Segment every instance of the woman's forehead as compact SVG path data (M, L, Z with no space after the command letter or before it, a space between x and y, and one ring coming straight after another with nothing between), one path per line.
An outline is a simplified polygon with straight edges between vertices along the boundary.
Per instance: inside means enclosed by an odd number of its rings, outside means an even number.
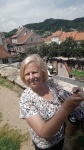
M25 70L28 69L32 69L30 70L35 69L41 70L41 69L37 63L36 62L32 62L28 64L26 64L25 69Z
M32 66L39 67L39 63L34 61L32 61L26 64L27 68L28 66Z

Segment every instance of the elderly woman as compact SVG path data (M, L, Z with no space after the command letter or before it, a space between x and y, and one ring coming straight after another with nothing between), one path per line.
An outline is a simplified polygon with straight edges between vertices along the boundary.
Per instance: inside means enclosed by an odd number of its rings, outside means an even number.
M63 104L61 103L59 98L57 92L53 86L53 85L50 79L48 81L48 74L46 65L40 57L39 55L35 54L33 54L24 59L21 65L20 72L20 76L22 80L28 87L25 89L20 98L20 118L24 118L26 120L30 127L31 136L35 147L35 150L62 150L64 141L65 133L65 128L64 123L69 114L73 111L74 108L78 106L83 99L77 92L75 95L75 93L70 96L65 96L65 93L63 97L63 94L64 90L57 84L56 79L53 79L53 82L56 86L57 90L61 93L62 93L63 98L65 98L66 99ZM82 90L78 88L78 87L76 88L74 88L74 93L77 89L80 91Z

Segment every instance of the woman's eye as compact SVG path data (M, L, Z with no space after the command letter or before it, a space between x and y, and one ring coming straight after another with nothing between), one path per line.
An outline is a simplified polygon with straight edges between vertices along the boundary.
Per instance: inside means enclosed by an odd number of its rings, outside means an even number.
M37 74L39 72L34 72L31 74Z
M25 76L29 76L29 73L26 73Z
M32 72L32 75L39 73L40 72ZM30 76L30 73L26 73L25 76Z

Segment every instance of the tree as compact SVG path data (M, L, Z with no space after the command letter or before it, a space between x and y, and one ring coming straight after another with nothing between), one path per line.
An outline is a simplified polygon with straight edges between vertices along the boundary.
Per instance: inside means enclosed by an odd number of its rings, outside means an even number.
M48 56L49 58L56 57L58 56L59 46L59 44L55 42L54 42L49 45Z
M81 49L80 54L81 57L84 58L84 41L81 41L80 44Z
M60 44L61 54L60 52L61 56L68 57L69 58L70 57L74 57L74 50L77 46L77 44L74 40L74 39L70 37L68 38Z
M45 44L43 44L39 47L38 52L38 53L41 57L45 57L46 56L47 58L48 54L49 45Z
M37 54L38 53L38 49L34 47L30 47L25 50L26 52L26 56L32 54Z

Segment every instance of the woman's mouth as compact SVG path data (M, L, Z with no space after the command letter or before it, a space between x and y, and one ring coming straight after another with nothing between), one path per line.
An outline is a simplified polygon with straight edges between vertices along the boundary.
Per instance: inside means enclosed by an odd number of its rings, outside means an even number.
M34 79L30 81L30 84L34 85L37 84L37 79Z

